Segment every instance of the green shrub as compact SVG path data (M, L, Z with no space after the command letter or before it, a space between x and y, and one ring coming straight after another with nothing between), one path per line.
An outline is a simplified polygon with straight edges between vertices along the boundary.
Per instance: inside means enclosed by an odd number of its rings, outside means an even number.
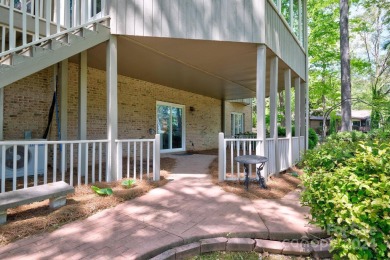
M316 148L316 146L318 142L318 138L317 134L314 129L310 128L309 129L309 134L308 138L309 144L309 149L313 149L315 146Z
M328 172L333 171L338 165L341 166L345 163L347 159L353 157L358 143L348 142L350 141L334 140L328 140L328 141L315 149L310 150L306 151L298 165L299 167L304 168L305 171L309 173L314 173L319 171L323 171Z
M332 146L338 152L332 152L330 145L335 145L336 141L331 141L328 146L324 145L312 151L311 155L305 157L305 165L310 165L309 169L314 170L309 174L305 174L302 178L305 189L302 194L301 203L311 207L312 222L327 231L332 237L331 247L335 259L390 259L390 142L360 142L352 147L352 143L346 140L339 142L343 147ZM345 157L345 161L338 163L336 168L331 158L341 158ZM348 155L342 153L342 149L348 149ZM327 152L331 153L327 159L317 157L328 157ZM354 156L349 156L350 151ZM320 164L315 167L316 162Z

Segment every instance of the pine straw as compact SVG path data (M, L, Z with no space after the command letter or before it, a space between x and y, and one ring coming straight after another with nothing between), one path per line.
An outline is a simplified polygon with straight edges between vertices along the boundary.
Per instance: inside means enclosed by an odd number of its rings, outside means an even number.
M112 188L114 194L110 196L99 196L93 192L90 185L83 185L75 188L75 193L67 196L67 205L55 210L49 208L47 200L22 206L8 210L7 218L8 222L0 227L0 247L19 239L33 235L55 230L63 225L80 219L84 219L104 209L113 207L125 201L133 199L142 195L154 188L162 186L167 183L167 176L175 165L175 159L169 158L161 158L161 179L159 182L139 181L131 188L126 188L122 187L121 182L117 182L107 183L103 182L93 184L101 188Z
M218 158L216 158L209 167L209 174L211 174L214 184L221 186L224 191L228 192L233 193L239 196L245 197L251 199L279 199L283 197L288 193L295 190L300 187L301 182L299 178L293 176L289 173L295 172L299 175L303 175L303 172L296 168L289 169L284 173L279 174L279 176L271 176L267 183L267 189L261 189L257 182L250 182L248 191L246 190L244 185L242 181L234 181L218 182Z

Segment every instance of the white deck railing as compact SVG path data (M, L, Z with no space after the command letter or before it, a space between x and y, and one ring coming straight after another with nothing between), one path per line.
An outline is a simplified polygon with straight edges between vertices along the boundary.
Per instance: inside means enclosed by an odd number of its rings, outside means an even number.
M244 179L244 172L243 165L234 161L235 156L256 154L256 147L262 144L263 140L254 138L224 138L223 134L220 134L219 149L219 168L220 180L240 180ZM292 163L289 159L290 145L289 138L278 138L278 149L279 171L283 171L294 165L300 159L300 154L304 149L303 145L304 141L304 137L299 138L294 136L292 139ZM275 143L273 138L267 138L265 142L265 156L269 159L263 171L266 171L266 177L276 173ZM251 178L257 177L255 173L256 169L253 164L249 169L249 174ZM299 147L299 140L301 140L302 145Z
M60 180L64 181L73 186L104 181L109 181L109 174L107 171L107 154L108 140L83 140L65 141L27 140L25 141L4 141L0 142L0 165L1 193L13 190L55 182ZM157 134L155 139L148 139L116 140L118 152L117 160L118 170L118 179L126 178L142 179L146 177L155 180L159 180L160 165L159 144L159 137ZM125 160L127 162L125 168L125 172L122 171L122 165ZM122 157L122 148L127 150L123 159ZM149 176L153 173L153 177Z
M256 154L256 147L263 142L261 140L257 140L253 138L241 138L237 139L233 138L223 139L223 149L222 147L223 154L223 158L219 158L223 160L223 176L224 180L235 180L244 178L244 173L243 166L236 162L234 162L234 157L242 155L249 155ZM250 175L252 175L252 168L250 170Z
M289 138L279 138L278 141L278 147L280 167L280 171L284 171L288 169L291 166L289 162L289 147L290 143L289 142Z
M41 42L40 40L48 37L52 35L57 35L90 23L95 20L102 19L107 13L106 0L80 0L76 1L64 0L21 0L17 1L11 0L0 0L0 13L2 17L0 20L0 38L1 36L0 57L1 57L24 48Z
M150 180L158 181L160 179L159 166L159 159L160 145L159 138L154 139L136 139L120 140L116 140L117 144L118 158L118 179L126 178L130 178L143 180L144 176L145 177ZM151 172L153 173L153 176L150 176Z

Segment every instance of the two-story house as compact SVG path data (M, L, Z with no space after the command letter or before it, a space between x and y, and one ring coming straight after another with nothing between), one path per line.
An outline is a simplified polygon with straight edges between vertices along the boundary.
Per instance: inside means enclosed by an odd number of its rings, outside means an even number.
M293 164L307 145L307 117L308 93L306 0L60 0L0 0L0 138L5 141L0 142L2 192L4 192L4 179L10 178L15 182L19 177L31 174L56 175L55 180L74 173L79 182L102 179L113 180L126 175L122 158L127 159L127 176L133 176L138 172L159 178L159 153L219 148L221 180L226 178L226 166L232 159L230 149L235 149L234 154L254 152L269 157L265 176L277 173ZM287 138L277 138L277 93L284 90ZM256 98L257 126L257 138L253 141L228 139L235 135L252 129L252 98ZM265 100L270 97L271 138L266 139L265 116ZM295 136L291 136L292 114L294 114ZM292 86L295 94L295 108L291 107ZM250 150L242 147L253 144ZM238 141L240 145L228 145ZM32 140L14 141L27 138Z

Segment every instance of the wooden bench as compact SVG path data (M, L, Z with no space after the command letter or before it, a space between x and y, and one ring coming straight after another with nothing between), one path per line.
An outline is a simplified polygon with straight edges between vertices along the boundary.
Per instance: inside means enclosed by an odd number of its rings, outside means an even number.
M57 182L28 188L2 193L0 195L0 225L6 223L7 219L7 209L16 207L22 205L44 200L49 199L49 204L50 208L58 208L66 204L66 195L74 192L74 188L68 184L62 181Z

